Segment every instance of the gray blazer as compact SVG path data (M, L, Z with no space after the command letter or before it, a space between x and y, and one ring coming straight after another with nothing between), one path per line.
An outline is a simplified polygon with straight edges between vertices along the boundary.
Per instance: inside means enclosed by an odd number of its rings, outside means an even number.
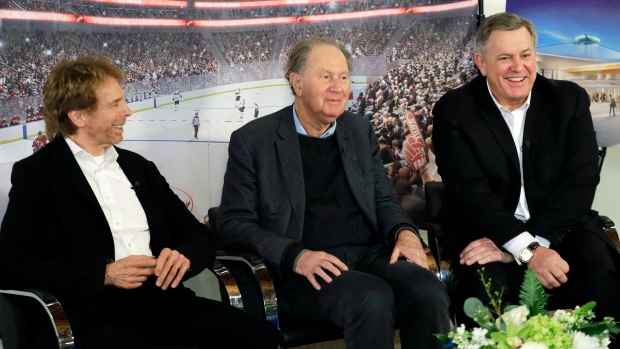
M262 256L272 270L279 275L283 253L290 244L301 240L304 225L305 193L300 147L293 117L293 107L289 106L275 113L249 123L232 134L229 149L229 158L224 181L218 226L220 240L224 248L255 252ZM345 174L356 201L370 224L384 239L387 244L394 244L394 236L389 232L398 225L405 223L417 229L395 198L381 161L377 139L373 129L368 121L348 112L338 118L336 131Z

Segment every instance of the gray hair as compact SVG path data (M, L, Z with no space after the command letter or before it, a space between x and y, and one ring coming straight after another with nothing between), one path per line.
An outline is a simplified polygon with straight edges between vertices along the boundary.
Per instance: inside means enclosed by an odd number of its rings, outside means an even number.
M285 78L290 82L290 73L302 74L305 70L311 50L316 46L320 46L324 45L336 47L338 49L342 52L347 62L349 73L352 72L352 66L351 55L343 45L332 38L326 37L314 37L316 38L305 39L301 40L295 44L290 53L286 66ZM295 96L295 91L291 83L291 88Z
M486 18L479 27L476 34L475 51L484 57L487 52L487 45L492 32L497 30L504 31L510 31L519 29L525 27L531 35L534 48L536 48L538 39L535 27L531 21L511 13L504 12L492 15Z

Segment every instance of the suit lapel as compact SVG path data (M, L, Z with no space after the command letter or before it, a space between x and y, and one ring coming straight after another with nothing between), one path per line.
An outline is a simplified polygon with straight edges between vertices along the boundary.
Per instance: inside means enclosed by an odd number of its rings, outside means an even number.
M530 103L530 106L527 111L524 129L523 141L528 143L527 151L524 151L523 164L524 172L531 167L531 163L536 153L537 147L542 136L548 108L547 104L543 102L544 94L541 88L537 88L538 86L535 82ZM538 76L538 80L543 77Z
M520 168L517 150L513 141L512 135L501 113L493 101L486 85L486 79L480 75L481 78L478 83L485 85L477 87L477 91L485 91L478 94L479 101L478 102L480 113L500 146L518 171Z
M283 175L289 198L296 219L299 223L299 229L300 235L303 228L305 205L305 189L303 177L303 169L302 165L299 141L293 118L292 106L283 111L281 115L281 121L277 132L281 139L276 144L276 150L280 161L277 166L281 166L279 170Z
M166 243L167 240L161 228L165 225L160 221L160 217L152 203L157 202L151 191L149 191L150 187L149 183L146 178L139 162L133 160L127 157L125 152L122 149L116 148L118 155L117 162L134 189L137 197L145 213L149 227L150 237L151 235L150 244L153 253L157 253L164 247L161 243Z
M347 115L345 114L338 118L336 130L336 135L341 152L341 156L344 172L354 197L361 209L369 216L367 210L368 205L363 194L368 188L363 188L363 176L358 162L357 151L358 147L354 143L351 133L351 126L348 122Z
M97 199L91 187L78 164L78 163L65 140L61 136L53 142L56 143L56 150L52 155L53 160L57 165L60 170L70 181L75 186L76 190L85 200L90 206L98 212L103 220L106 220L105 216Z

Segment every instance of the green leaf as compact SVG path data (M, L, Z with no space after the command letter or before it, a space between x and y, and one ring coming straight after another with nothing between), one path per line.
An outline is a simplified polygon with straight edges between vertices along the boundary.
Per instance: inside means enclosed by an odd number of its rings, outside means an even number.
M540 314L547 315L546 309L549 296L545 291L542 285L538 279L534 270L529 269L526 271L519 295L520 301L520 305L526 305L530 311L530 317Z
M500 349L513 349L513 347L512 347L506 342L501 342L503 343L498 343L498 344L497 348Z
M443 344L447 344L449 343L451 339L447 335L443 334L434 334L434 336L440 340Z
M506 336L509 337L513 337L517 336L517 330L515 324L514 325L511 321L507 326L506 331Z
M601 322L597 323L593 323L589 324L579 327L579 331L591 336L600 334L607 330L611 333L618 333L618 329L615 326Z
M491 337L496 343L500 344L501 343L506 343L507 345L507 338L508 338L506 334L499 332L493 332L491 333Z
M532 330L532 326L530 325L526 325L520 330L518 332L517 336L520 338L524 339L524 340L529 338Z
M464 303L464 311L467 316L473 319L481 316L479 315L488 313L490 317L490 312L484 305L480 299L473 297L467 299Z
M573 315L578 318L582 318L588 314L588 312L593 311L596 305L596 301L592 301L585 304L578 309L574 311Z

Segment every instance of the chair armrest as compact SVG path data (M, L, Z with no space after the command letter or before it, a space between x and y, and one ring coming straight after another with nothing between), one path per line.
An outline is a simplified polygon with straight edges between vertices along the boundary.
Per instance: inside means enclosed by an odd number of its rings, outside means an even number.
M40 304L50 320L59 348L73 348L74 344L74 337L68 319L64 310L53 294L47 290L31 288L20 290L0 290L1 302L7 302L1 307L4 309L14 309L15 312L22 310L27 312L27 309L19 309L24 307L16 300L20 298L27 299L32 299ZM3 333L4 340L8 334Z
M620 251L620 242L617 230L616 230L614 222L608 217L606 216L600 216L603 222L603 228L608 237L609 237L618 251L619 253Z
M603 227L606 228L615 228L615 224L609 217L605 216L600 216L604 224Z
M239 252L231 253L224 251L218 251L214 267L214 271L223 283L229 298L231 305L237 307L262 318L267 319L279 328L279 322L277 298L272 278L267 268L260 257L256 254Z
M441 280L446 283L451 279L451 259L445 248L445 247L442 241L442 237L444 233L442 225L435 223L425 223L420 225L420 229L426 230L428 235L428 244L431 251L435 258L436 267L438 271L436 273Z

